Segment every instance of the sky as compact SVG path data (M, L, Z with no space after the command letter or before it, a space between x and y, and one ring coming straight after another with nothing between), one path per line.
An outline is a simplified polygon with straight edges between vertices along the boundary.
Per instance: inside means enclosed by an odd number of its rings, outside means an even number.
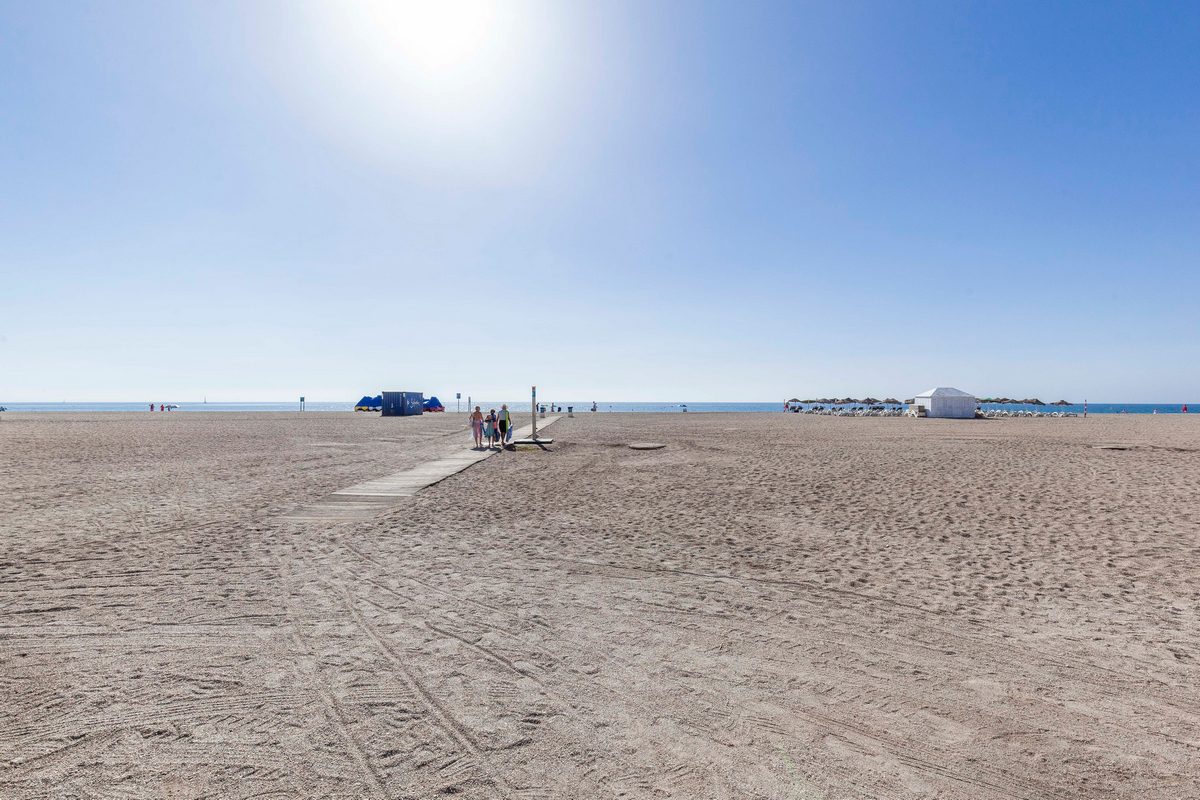
M382 389L494 398L541 396L618 401L775 401L797 396L907 396L939 384L987 395L1121 402L1200 402L1200 6L1194 3L1014 2L466 2L0 2L0 401L351 400Z

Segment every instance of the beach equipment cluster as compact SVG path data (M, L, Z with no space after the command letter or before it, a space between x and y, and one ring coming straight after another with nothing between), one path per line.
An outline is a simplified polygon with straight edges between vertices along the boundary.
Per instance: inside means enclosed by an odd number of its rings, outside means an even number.
M435 396L431 396L427 399L419 392L395 392L385 391L375 397L363 396L356 404L354 410L367 412L378 411L384 416L406 416L417 415L428 412L444 412L445 408L441 401Z
M1036 411L1015 409L1011 410L1005 409L978 410L977 415L983 418L993 419L1008 418L1056 418L1075 417L1079 416L1076 412L1060 411Z
M848 397L843 399L825 398L802 400L795 398L785 401L785 405L852 405L867 406L898 405L902 404L900 400L893 398L889 398L881 400L871 397L856 399Z
M806 409L796 409L795 413L830 416L849 417L900 417L906 412L902 408L878 406L864 407L860 406L844 407L839 406L831 407L816 405Z
M986 404L1029 405L1042 406L1048 405L1057 406L1068 406L1073 405L1070 401L1064 400L1059 400L1048 404L1037 398L1016 399L1004 397L997 397L995 398L981 398L978 402Z
M881 401L871 398L859 401L848 398L837 400L808 401L815 404L803 410L797 404L804 402L793 399L785 402L785 409L799 413L822 414L836 416L857 416L896 417L906 415L924 417L966 419L974 418L979 402L973 394L951 387L936 387L905 401L909 408L905 412L898 400L892 399Z

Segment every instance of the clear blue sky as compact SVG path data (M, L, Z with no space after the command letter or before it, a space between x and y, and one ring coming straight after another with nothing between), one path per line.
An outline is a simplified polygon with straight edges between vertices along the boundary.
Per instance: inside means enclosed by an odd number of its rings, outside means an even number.
M1188 3L887 3L507 2L503 4L0 2L0 400L231 400L352 399L380 387L520 398L534 382L556 397L608 400L781 400L792 395L909 395L932 385L1081 401L1200 401L1200 4Z

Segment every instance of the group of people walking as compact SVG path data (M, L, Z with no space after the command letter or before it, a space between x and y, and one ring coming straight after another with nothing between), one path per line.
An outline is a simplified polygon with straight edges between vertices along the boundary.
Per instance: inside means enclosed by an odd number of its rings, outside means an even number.
M476 448L482 448L486 439L486 448L503 447L512 437L513 430L511 416L506 404L502 404L500 411L492 409L485 415L477 405L469 417Z

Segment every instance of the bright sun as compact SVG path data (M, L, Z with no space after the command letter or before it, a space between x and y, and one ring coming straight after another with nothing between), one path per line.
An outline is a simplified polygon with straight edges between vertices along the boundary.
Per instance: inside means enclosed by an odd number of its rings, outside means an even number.
M367 77L391 82L394 86L425 94L473 92L493 86L505 79L511 60L514 28L512 15L506 12L511 6L497 0L433 0L426 2L411 0L361 0L357 2L329 4L330 14L323 15L322 24L343 49L343 66L363 71Z
M549 57L552 10L537 0L342 0L304 4L302 45L287 77L314 120L373 160L409 163L432 154L447 159L468 169L478 169L481 160L513 152L540 117L538 106L555 74Z
M380 12L379 24L380 32L412 66L430 76L449 71L456 71L490 55L488 46L496 43L489 40L489 34L501 34L496 4L473 0L460 0L456 2L413 2L409 1L393 4Z

